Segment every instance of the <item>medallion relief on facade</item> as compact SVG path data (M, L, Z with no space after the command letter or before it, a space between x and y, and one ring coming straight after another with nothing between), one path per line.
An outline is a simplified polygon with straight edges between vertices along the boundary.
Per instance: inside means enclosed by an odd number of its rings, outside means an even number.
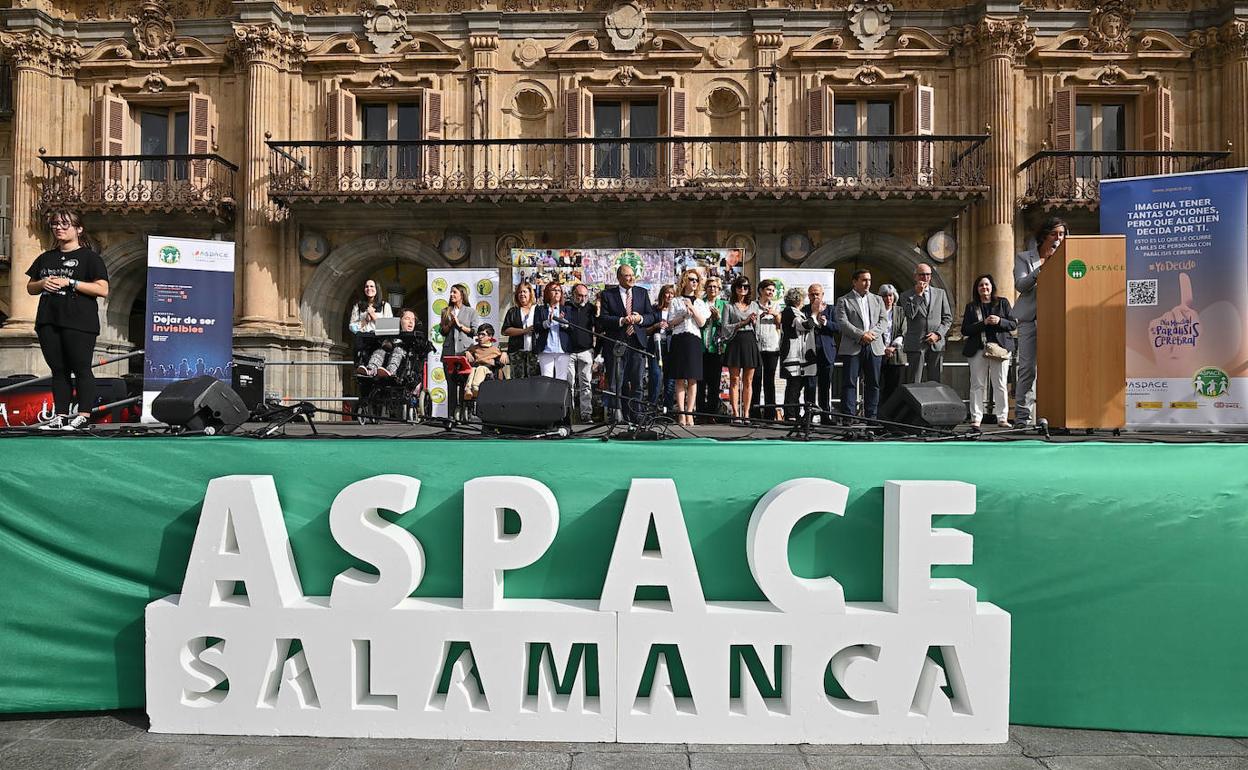
M373 45L377 53L386 54L391 53L401 43L412 40L412 36L409 32L406 12L396 7L393 0L375 0L370 7L364 10L362 14L366 37Z
M626 0L615 5L606 15L604 21L608 38L615 51L630 53L636 51L643 41L647 28L646 13L643 7L635 0Z
M130 16L133 33L141 59L171 59L186 56L186 50L176 39L174 20L169 8L162 0L144 0L139 14Z
M850 6L849 30L864 51L874 51L890 30L893 8L890 3L879 0L866 0L862 2L856 2Z
M1125 0L1108 0L1090 9L1088 24L1088 32L1085 46L1098 53L1117 53L1127 51L1130 45L1130 28L1136 12L1135 7Z

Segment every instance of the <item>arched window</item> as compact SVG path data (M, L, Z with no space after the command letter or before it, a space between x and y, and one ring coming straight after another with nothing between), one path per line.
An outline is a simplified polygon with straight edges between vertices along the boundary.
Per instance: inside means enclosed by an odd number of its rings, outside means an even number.
M745 112L739 95L727 86L713 89L708 97L706 110L709 123L709 132L712 137L739 137L744 135L744 124ZM709 165L715 177L729 177L745 175L745 170L743 166L744 148L740 142L732 142L712 141L710 145Z
M514 114L517 123L516 136L523 139L548 139L547 118L550 108L544 95L537 90L527 89L516 94ZM550 177L552 169L548 168L551 153L548 144L521 144L514 155L514 168L505 170L515 178L526 180L537 180Z

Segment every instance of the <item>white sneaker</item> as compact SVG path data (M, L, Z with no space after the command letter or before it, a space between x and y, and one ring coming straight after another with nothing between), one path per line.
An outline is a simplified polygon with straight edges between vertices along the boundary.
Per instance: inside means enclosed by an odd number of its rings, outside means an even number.
M57 414L53 416L51 419L38 426L38 430L63 430L65 423L65 416Z
M71 431L84 430L89 426L90 420L88 416L81 414L77 414L68 420L61 428L63 431Z

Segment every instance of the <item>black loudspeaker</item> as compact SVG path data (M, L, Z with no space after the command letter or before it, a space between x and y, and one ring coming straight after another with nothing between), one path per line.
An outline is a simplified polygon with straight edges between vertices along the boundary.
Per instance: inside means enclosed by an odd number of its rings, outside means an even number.
M235 391L213 376L206 375L175 382L166 387L152 402L152 414L155 419L171 426L184 428L188 430L215 433L230 433L243 424L249 416L249 411L242 399Z
M265 379L264 369L265 365L264 359L235 353L233 357L232 378L232 387L238 394L249 411L254 414L258 407L262 405L264 397Z
M529 377L509 380L500 379L488 380L482 383L476 401L477 414L484 427L499 430L511 429L532 431L568 424L571 407L571 393L567 381L548 377Z
M967 410L958 393L950 386L935 381L902 385L895 390L880 410L880 419L888 421L928 428L944 428L956 426L965 420Z

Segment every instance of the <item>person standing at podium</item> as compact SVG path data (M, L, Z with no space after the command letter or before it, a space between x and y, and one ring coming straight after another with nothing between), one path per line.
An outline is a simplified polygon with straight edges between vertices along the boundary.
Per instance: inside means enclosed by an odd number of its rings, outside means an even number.
M1016 289L1019 295L1013 312L1018 324L1017 368L1015 395L1015 424L1020 427L1030 426L1035 423L1037 333L1036 324L1036 293L1038 277L1045 264L1054 254L1068 234L1066 223L1061 218L1051 217L1044 221L1035 233L1033 248L1016 255L1013 274Z

